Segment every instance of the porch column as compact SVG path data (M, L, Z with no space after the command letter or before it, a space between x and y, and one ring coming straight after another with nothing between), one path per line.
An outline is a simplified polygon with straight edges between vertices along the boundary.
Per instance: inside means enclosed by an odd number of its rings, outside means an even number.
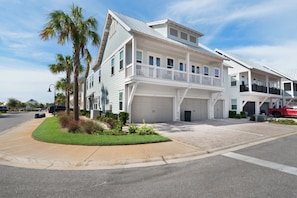
M259 115L260 113L260 103L259 105L260 102L259 101L255 101L255 115Z
M265 84L267 91L268 94L269 92L269 78L267 74L266 76L266 86Z
M294 86L292 85L294 85L292 80L291 82L291 97L294 98Z
M221 77L220 75L221 79L221 86L223 87L224 86L223 82L224 84L224 78L223 65L223 61L221 64Z
M252 90L252 81L251 72L249 69L248 74L248 85L249 91L251 94Z
M135 76L136 74L136 54L137 46L136 48L137 44L135 38L132 38L132 76Z
M187 78L187 82L190 82L190 54L191 53L187 52L186 59L186 66Z

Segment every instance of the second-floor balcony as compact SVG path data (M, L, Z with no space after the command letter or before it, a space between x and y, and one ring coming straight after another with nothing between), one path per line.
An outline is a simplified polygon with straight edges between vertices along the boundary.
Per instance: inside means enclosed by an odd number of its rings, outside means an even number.
M266 93L278 95L281 95L281 90L279 88L273 87L269 87L269 88L263 85L259 85L253 84L252 87L252 91L255 92ZM240 92L249 92L249 87L246 85L240 85Z
M132 64L127 67L126 72L126 77L136 76L150 79L154 79L172 81L184 83L190 83L199 85L203 85L215 87L222 87L222 78L213 76L199 74L193 73L189 73L185 71L181 71L171 68L167 68L148 65L142 64L137 64L135 73L133 76L132 69Z

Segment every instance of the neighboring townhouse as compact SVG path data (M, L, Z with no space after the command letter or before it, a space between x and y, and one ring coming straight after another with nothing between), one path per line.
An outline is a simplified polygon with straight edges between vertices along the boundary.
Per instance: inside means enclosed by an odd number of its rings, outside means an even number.
M295 103L293 104L297 104L297 82L296 78L295 80L291 77L280 72L276 70L275 69L268 66L263 66L270 70L282 76L281 83L282 83L281 87L283 91L283 105Z
M224 66L223 62L224 58L203 46L199 45L199 39L202 35L201 33L170 20L164 20L150 23L146 23L112 11L108 11L103 32L102 39L97 62L92 69L88 78L87 91L88 109L100 111L110 111L114 113L118 113L123 111L129 113L130 122L167 122L183 120L200 120L216 118L224 118L228 117L229 101L224 99L228 97L225 91L228 85L228 67Z
M279 74L266 67L248 60L245 60L239 57L223 51L216 48L215 52L227 58L223 63L232 67L228 70L229 76L228 95L229 97L230 109L238 112L244 111L248 112L248 116L256 114L264 113L268 114L268 109L274 107L278 107L282 105L282 98L281 83L282 75Z

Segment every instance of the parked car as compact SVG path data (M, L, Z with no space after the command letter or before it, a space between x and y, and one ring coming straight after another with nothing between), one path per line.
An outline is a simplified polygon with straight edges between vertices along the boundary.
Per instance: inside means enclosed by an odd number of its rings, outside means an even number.
M287 105L280 108L270 108L269 110L269 114L273 115L275 117L297 117L297 105Z
M0 112L5 113L8 111L7 107L5 106L0 106Z
M64 106L51 106L48 108L48 112L51 113L63 111L67 110L66 109L66 107Z

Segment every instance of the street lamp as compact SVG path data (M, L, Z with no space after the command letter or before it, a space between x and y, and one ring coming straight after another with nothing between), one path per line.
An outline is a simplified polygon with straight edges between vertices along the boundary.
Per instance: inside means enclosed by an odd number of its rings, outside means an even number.
M55 101L56 97L55 88L54 84L50 84L48 90L48 92L52 92L50 88L52 86L53 86L54 98L54 112L53 113L55 117L56 110L56 106Z

